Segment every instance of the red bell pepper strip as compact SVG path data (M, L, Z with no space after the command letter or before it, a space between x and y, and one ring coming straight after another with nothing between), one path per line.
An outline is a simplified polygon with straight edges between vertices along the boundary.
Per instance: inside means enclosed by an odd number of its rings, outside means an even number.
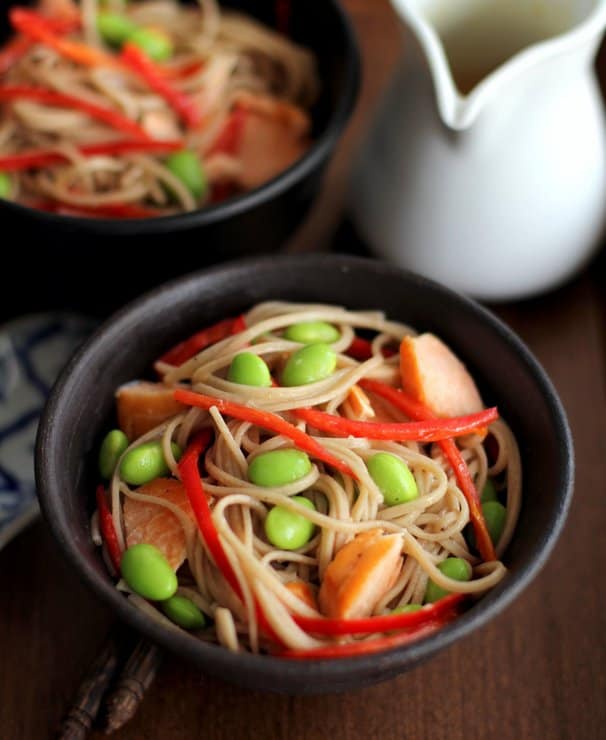
M207 156L218 154L223 154L234 155L238 151L248 114L246 110L236 104L231 112L224 125L208 152Z
M123 47L120 57L121 61L147 83L149 87L166 100L166 101L175 111L189 128L194 128L200 124L202 116L194 102L189 96L174 88L166 78L161 68L156 65L143 51L133 44L128 43Z
M212 515L206 494L203 487L198 468L198 461L201 455L207 448L212 437L212 431L206 429L197 434L187 448L178 465L180 475L197 522L200 532L217 567L238 597L243 600L243 593L235 573L227 557L212 519ZM281 645L280 640L267 620L258 603L255 600L255 609L260 628L274 641Z
M22 36L15 36L6 44L0 52L0 75L5 73L15 64L35 45L35 41L30 38ZM80 18L66 19L59 19L43 18L44 23L46 24L49 30L59 34L66 34L80 27Z
M116 533L113 518L106 501L104 485L100 484L97 488L96 493L96 498L98 513L99 526L102 537L106 546L108 555L116 572L120 574L120 567L122 555Z
M180 141L170 141L140 140L123 140L82 146L77 149L82 156L117 156L124 154L141 152L146 153L165 154L182 149L184 144ZM42 168L62 163L68 158L63 153L51 150L31 150L16 154L0 157L0 170L7 171L17 171L35 168Z
M178 465L179 471L201 534L215 563L235 593L241 598L242 592L240 585L221 543L217 532L212 521L212 516L207 497L204 491L198 467L198 461L200 457L207 448L212 438L212 433L209 428L196 435L185 451Z
M497 560L494 545L491 540L481 508L479 495L476 489L466 464L454 442L451 438L437 442L452 467L459 486L467 501L470 511L470 518L474 531L479 552L485 562ZM375 380L363 379L358 383L361 387L387 400L412 419L421 420L435 419L436 415L426 406L402 391Z
M286 650L276 653L280 657L290 659L327 659L362 656L392 649L418 640L440 629L455 617L451 616L425 623L421 625L412 631L401 632L393 635L389 635L370 640L362 640L355 642L335 644L310 649Z
M364 361L372 357L372 347L371 342L363 338L355 336L350 345L345 352L348 356L360 361ZM383 356L387 358L396 354L396 351L388 347L383 347L382 352Z
M71 95L45 89L20 85L0 85L0 101L33 100L52 106L58 106L77 110L85 113L95 119L99 120L115 129L132 136L137 139L150 140L149 136L141 126L117 111L94 104Z
M159 362L178 367L207 347L228 337L228 336L237 334L246 329L245 318L241 315L235 318L230 318L223 320L212 326L206 328L195 334L172 348L159 358Z
M294 621L307 632L335 636L340 635L369 634L394 630L414 628L447 615L465 599L465 594L450 594L430 605L426 605L421 609L415 612L374 616L366 618L346 619L293 615Z
M357 477L347 464L330 453L313 438L275 414L231 401L212 397L179 388L174 391L174 399L187 405L207 410L214 406L223 414L251 423L289 438L300 449L330 465L346 475L356 479Z
M394 423L351 420L347 418L333 415L311 408L299 408L292 412L298 417L317 429L344 437L351 436L379 440L397 441L408 440L423 442L432 442L469 434L497 420L499 416L496 408L487 409L481 412L459 417L429 419L425 421Z
M34 41L54 49L57 53L81 65L96 67L105 66L112 67L118 64L117 60L109 54L80 42L61 38L46 18L38 13L27 9L16 7L9 11L9 18L13 28Z

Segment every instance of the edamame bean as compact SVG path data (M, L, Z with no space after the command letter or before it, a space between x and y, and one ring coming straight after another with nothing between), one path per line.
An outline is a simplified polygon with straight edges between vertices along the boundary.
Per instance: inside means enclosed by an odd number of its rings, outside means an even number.
M383 495L385 505L392 506L408 502L418 498L418 488L414 476L404 461L392 454L384 452L379 452L371 457L366 464L372 478Z
M307 454L295 449L281 449L259 454L250 464L248 470L248 480L258 486L269 487L282 486L298 480L309 473L312 466Z
M498 501L498 496L496 488L494 483L492 479L488 478L482 490L480 498L482 503L489 501Z
M449 557L438 564L437 567L444 575L454 580L461 581L467 581L471 580L472 570L469 562L461 558ZM436 585L433 581L429 580L427 584L424 600L425 603L432 603L449 594L450 592Z
M182 628L189 630L194 630L201 629L205 626L206 622L204 615L195 603L186 597L179 595L175 595L161 603L162 610L169 619Z
M142 543L130 547L124 552L121 562L121 568L122 576L131 589L144 598L155 601L163 601L170 598L175 594L178 584L176 575L160 550L153 545Z
M282 376L282 385L289 387L305 385L322 380L330 376L335 370L337 357L335 352L327 345L323 343L307 345L293 353L285 365Z
M283 550L295 550L305 545L313 536L315 525L308 519L281 506L276 506L271 509L266 518L264 526L266 535L271 544ZM303 496L295 496L291 500L303 505L312 510L317 510L312 501Z
M168 60L173 55L173 45L171 40L166 34L159 30L151 28L136 28L128 37L126 41L133 44L139 48L149 57L153 60L159 62Z
M120 467L120 474L124 481L132 485L142 485L167 474L169 470L164 457L161 442L157 440L145 443L131 450L123 457ZM176 443L172 442L171 447L176 461L181 457L182 451Z
M107 434L102 443L99 452L98 465L101 477L107 480L111 478L114 472L118 460L128 447L128 439L124 433L118 429L114 429Z
M170 172L182 182L196 199L201 199L206 193L208 186L207 179L199 156L194 152L190 150L182 150L169 155L164 163Z
M4 172L0 172L0 198L5 199L10 199L12 192L12 180L9 174Z
M98 13L97 20L97 28L103 40L108 44L115 47L120 47L138 28L136 24L125 16L115 13L108 12Z
M506 507L497 501L486 501L481 507L489 534L494 545L497 545L502 535L505 526L507 515Z
M400 614L413 613L418 611L423 608L421 604L410 603L412 604L403 605L392 610L391 614Z
M285 330L284 335L286 339L304 344L311 344L322 343L331 344L337 341L340 337L339 331L331 324L321 321L311 321L309 322L301 322L290 326Z
M271 375L268 367L261 357L249 352L243 352L236 355L233 359L230 365L227 376L228 380L232 382L250 386L267 387L271 386Z

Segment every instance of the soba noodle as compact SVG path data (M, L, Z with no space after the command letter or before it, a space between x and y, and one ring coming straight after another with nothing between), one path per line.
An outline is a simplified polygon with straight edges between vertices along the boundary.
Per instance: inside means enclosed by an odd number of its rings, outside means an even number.
M70 214L124 217L147 217L189 211L263 184L296 161L309 146L310 120L307 112L316 98L318 85L313 55L280 34L241 14L221 10L215 0L199 0L199 7L181 4L178 0L150 0L141 2L100 4L97 0L83 0L79 9L69 0L40 0L40 17L58 20L75 17L76 30L61 36L103 55L99 64L79 63L48 43L36 43L4 65L0 56L0 173L10 176L10 198L34 207ZM170 60L154 63L173 89L199 113L199 122L190 124L180 118L178 108L123 62L119 50L112 49L100 36L96 19L109 8L140 28L159 31L170 40L174 50ZM85 111L33 99L23 92L24 88L66 95L113 112L133 123L153 142L168 142L173 148L166 152L111 151L112 143L134 138ZM204 182L202 193L193 193L167 164L167 156L174 150L193 152L199 161ZM25 166L14 161L15 156L40 153L61 155L54 164ZM87 153L89 146L107 147L107 153Z
M214 626L198 633L200 639L217 642L232 650L266 651L272 647L259 623L259 609L284 647L301 651L335 642L310 634L295 623L293 616L319 617L319 611L289 590L287 584L298 579L317 589L337 552L360 533L378 529L401 536L403 566L395 582L374 605L373 614L388 614L396 607L423 602L428 580L449 592L480 596L506 576L502 561L482 562L468 543L466 528L470 519L470 508L453 472L436 444L370 440L365 438L322 436L303 421L294 422L350 468L356 480L315 459L308 473L286 485L267 487L252 484L246 475L250 464L261 453L293 447L292 440L223 414L213 406L208 411L192 408L172 417L132 442L118 461L110 485L110 507L120 549L128 545L124 516L124 501L139 501L169 510L179 522L186 543L187 563L179 572L179 594L187 597L214 620ZM398 356L385 357L382 349L416 333L409 327L385 319L380 312L351 311L333 306L266 302L253 307L244 317L246 329L211 345L177 367L161 361L155 364L166 387L190 387L194 392L235 401L292 419L288 412L301 407L316 407L352 419L357 418L348 400L351 388L364 378L398 383ZM239 599L215 564L190 515L174 503L131 487L120 477L120 461L132 450L151 440L160 440L171 475L181 477L171 441L184 448L197 431L210 427L215 439L204 458L203 487L211 502L212 520L242 593ZM275 375L300 344L281 336L287 326L312 321L327 322L337 328L340 338L331 345L338 357L336 369L328 378L302 386L261 388L233 383L225 377L233 357L245 350L262 357ZM501 557L514 531L521 503L521 465L516 440L502 418L488 429L498 453L490 463L479 434L460 438L459 448L478 491L490 477L506 497L506 521L495 552ZM405 503L387 506L367 467L368 459L381 450L404 460L415 479L419 496ZM279 506L309 519L315 526L315 533L305 545L295 550L279 550L264 535L263 523L272 507ZM436 565L448 557L464 558L474 570L470 581L457 581L444 574ZM370 358L358 361L346 354L357 329L375 332ZM369 401L379 420L407 421L402 413L369 392ZM131 602L164 624L167 618L151 603L131 593ZM293 497L304 494L314 502L315 510L299 504ZM101 540L96 513L92 531L96 544ZM368 639L352 636L340 640Z

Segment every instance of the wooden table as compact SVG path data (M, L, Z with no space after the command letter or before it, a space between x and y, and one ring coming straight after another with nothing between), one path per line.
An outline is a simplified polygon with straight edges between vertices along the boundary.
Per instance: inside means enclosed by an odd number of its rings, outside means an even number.
M577 280L551 296L497 309L530 346L555 382L569 415L577 450L576 496L566 529L547 566L525 593L494 622L414 671L388 683L351 694L297 698L249 692L228 686L169 657L135 720L119 736L124 738L174 740L182 738L288 740L429 738L570 739L606 738L606 592L595 570L606 566L606 407L605 398L606 322L604 284L597 279L597 261ZM49 737L106 633L112 616L79 582L60 554L40 521L0 553L0 666L0 736L5 740L36 740ZM291 248L303 249L326 244L341 216L340 203L349 155L364 126L398 51L398 28L385 0L346 0L358 26L366 58L365 82L358 113L331 171L321 202Z

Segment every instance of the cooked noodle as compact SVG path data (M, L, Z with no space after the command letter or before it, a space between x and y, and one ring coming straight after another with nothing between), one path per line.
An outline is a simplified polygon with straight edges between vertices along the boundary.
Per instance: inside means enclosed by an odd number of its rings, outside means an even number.
M284 646L294 649L309 649L331 641L310 635L295 623L292 615L319 616L319 612L285 587L291 581L302 580L316 589L336 553L357 534L378 528L402 536L403 566L395 583L376 604L373 614L385 614L403 604L422 603L428 579L448 591L478 596L496 585L507 573L502 561L482 563L463 535L470 519L469 505L452 471L435 443L373 441L365 438L323 436L301 421L294 422L352 469L357 481L314 459L309 473L292 483L275 487L256 486L247 479L247 469L254 458L267 451L293 447L291 440L223 415L214 407L207 412L194 408L178 415L134 441L126 452L150 440L160 439L172 476L180 477L170 444L175 441L184 447L196 431L209 426L214 432L214 442L204 457L203 486L212 503L212 520L242 590L242 600L237 598L213 562L190 517L177 506L129 487L120 477L118 464L111 482L111 509L120 546L124 548L127 540L123 512L124 499L142 500L168 510L176 516L185 534L188 566L180 580L180 592L191 597L215 622L215 629L201 632L199 638L218 642L231 650L265 651L268 639L259 626L255 602ZM211 345L179 367L156 363L168 386L191 383L192 390L221 399L237 400L267 411L276 412L293 421L288 412L299 407L319 406L333 414L342 414L350 390L361 378L395 381L398 359L382 357L381 348L414 334L412 328L387 320L378 312L348 311L339 307L272 302L257 305L245 315L246 330ZM234 356L244 350L262 356L272 371L278 371L286 355L302 346L279 336L288 325L319 320L334 324L341 336L332 346L339 352L336 371L327 379L304 386L263 388L238 385L226 379L226 372ZM490 475L506 492L507 521L496 549L499 558L511 540L521 505L521 472L519 452L513 435L502 418L489 427L499 453L490 467L480 435L462 437L458 444L478 491ZM404 460L414 476L419 496L406 503L387 507L365 463L378 451L388 452ZM296 551L279 550L267 541L262 525L271 507L277 505L301 515L317 526L311 541ZM358 328L376 331L371 359L358 362L344 353ZM449 555L464 559L473 567L473 579L463 582L451 579L435 566ZM377 419L404 421L406 417L392 408L386 414L387 404L369 393ZM313 511L292 499L303 493L317 505ZM153 615L156 608L134 597L133 603Z

